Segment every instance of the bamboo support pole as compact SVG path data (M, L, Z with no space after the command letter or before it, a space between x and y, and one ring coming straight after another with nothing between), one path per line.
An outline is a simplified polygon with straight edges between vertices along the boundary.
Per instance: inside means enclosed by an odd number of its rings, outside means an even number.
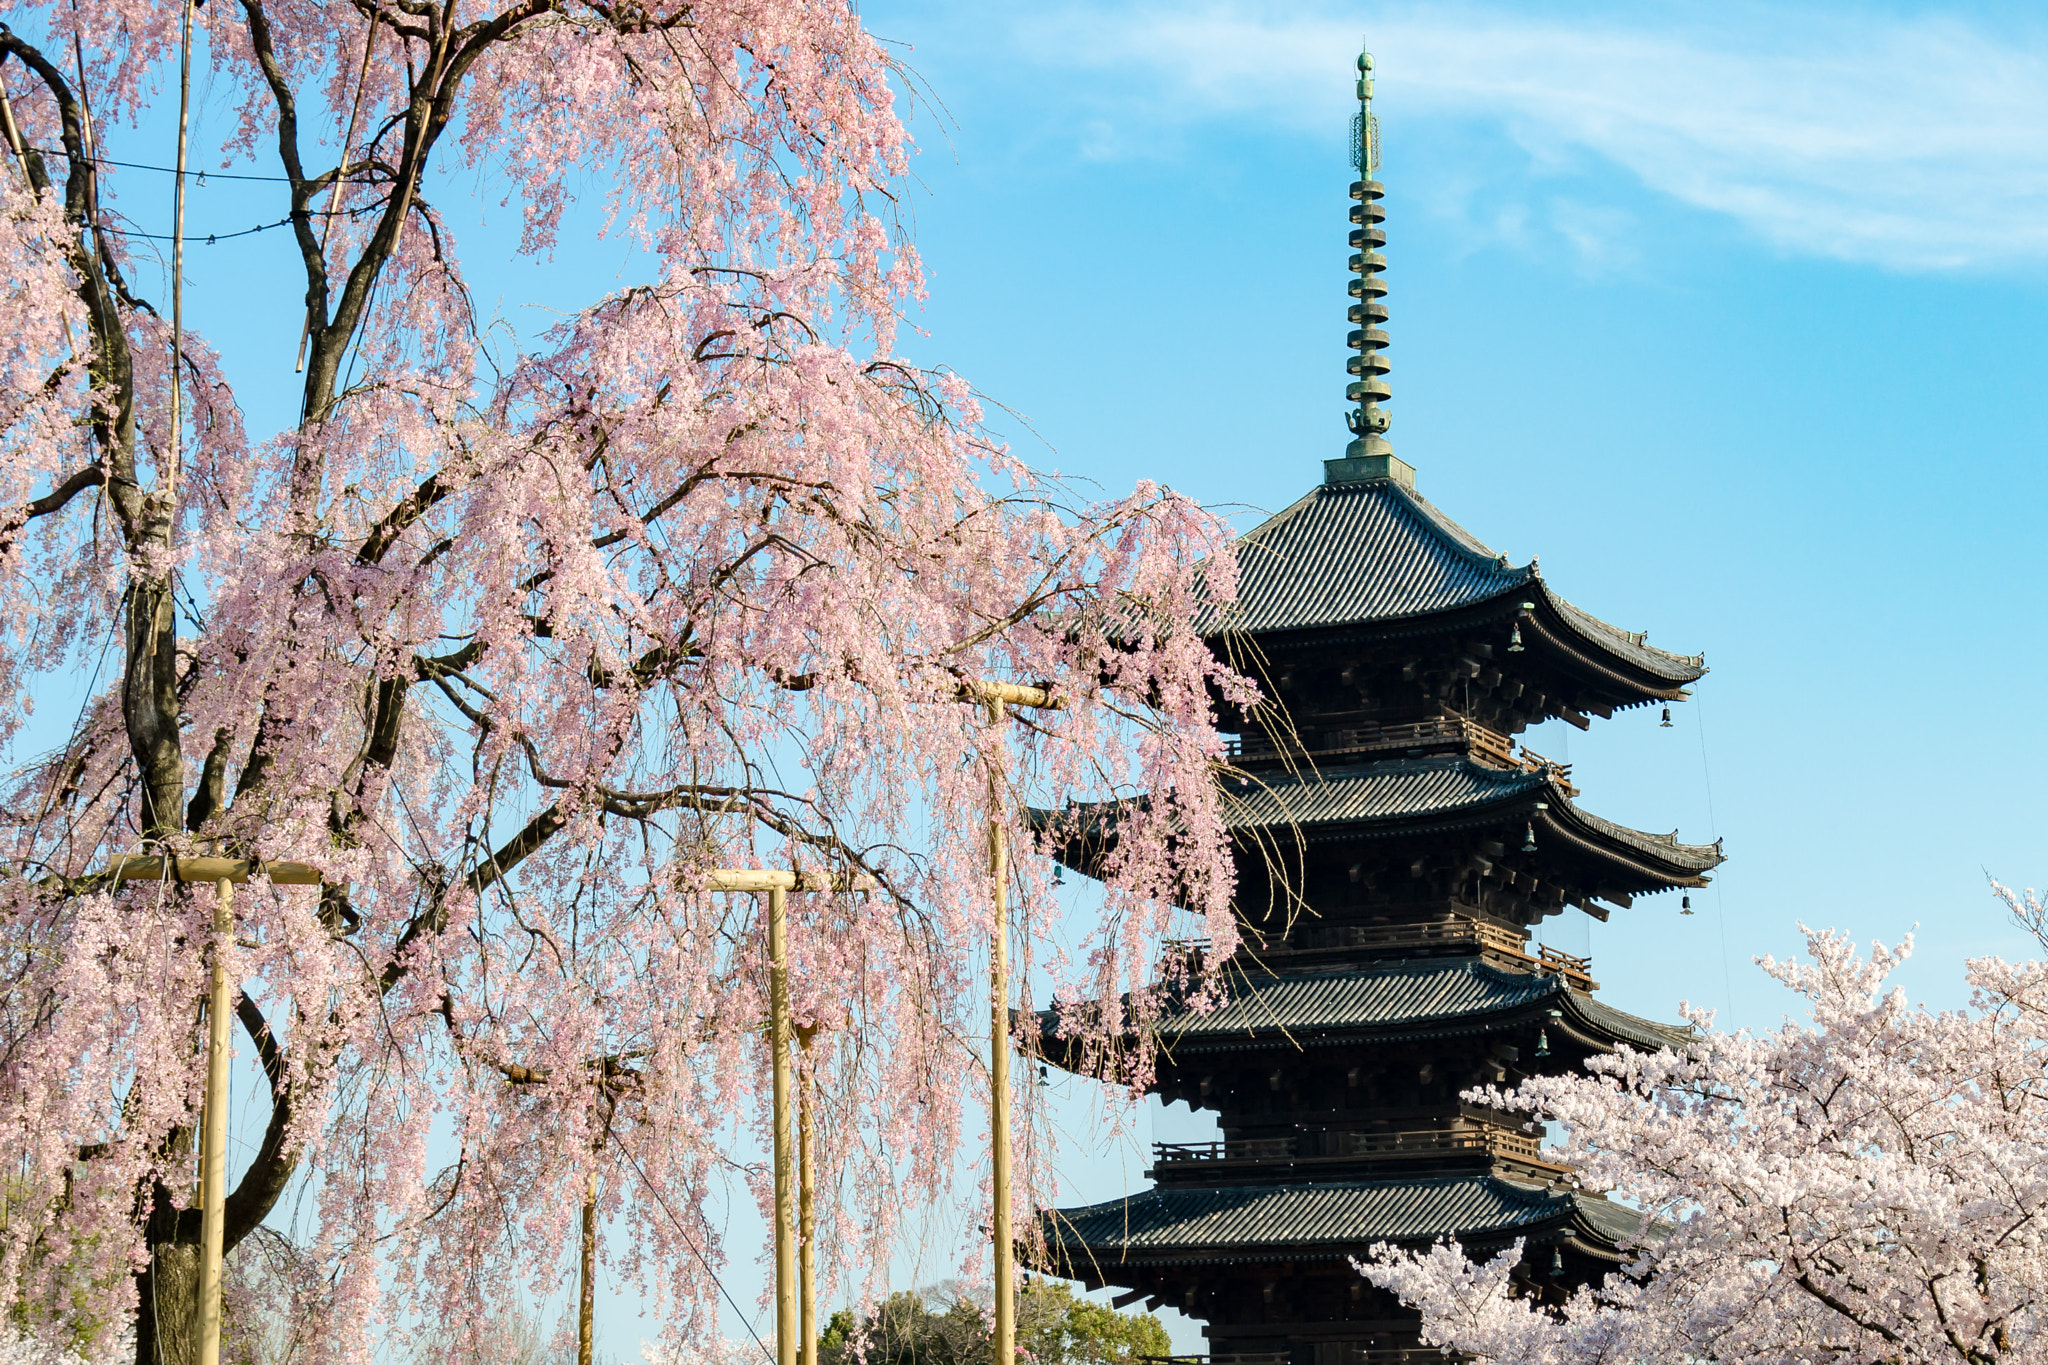
M303 863L204 857L173 857L167 860L150 856L122 855L116 857L102 875L121 881L233 882L246 883L254 877L268 877L275 885L320 885L323 876L318 869Z
M798 1092L797 1129L798 1201L797 1205L799 1329L800 1336L799 1365L818 1365L818 1340L816 1263L815 1168L813 1148L812 1113L813 1082L807 1066L797 1079ZM813 1029L800 1030L797 1036L807 1056Z
M182 426L180 369L182 348L182 274L189 103L192 0L181 0L181 43L180 98L177 132L171 274L172 336L169 371L169 409L168 460L161 483L165 496L175 501L182 457Z
M226 1139L229 1099L229 985L228 960L234 941L233 882L225 878L217 881L213 920L214 937L208 1006L207 1080L202 1121L201 1164L202 1233L198 1288L198 1314L200 1333L198 1365L219 1365L222 1310L222 1268L226 1171Z
M872 889L871 877L763 869L714 869L700 873L702 886L713 891L765 893L769 896L770 1034L772 1077L772 1140L777 1334L776 1365L815 1365L815 1279L813 1183L808 1103L798 1096L797 1132L792 1134L792 1073L789 1048L793 1030L789 1000L786 897L789 891L852 891Z
M296 861L275 863L214 857L168 858L120 855L100 875L115 881L213 882L216 892L208 1005L207 1079L201 1125L201 1242L197 1313L201 1333L196 1365L219 1365L222 1306L227 1123L229 1106L231 984L228 967L234 940L233 886L267 874L276 884L319 885L322 879L318 869Z
M594 1315L594 1283L596 1240L596 1210L597 1178L594 1170L588 1177L581 1215L578 1340L577 1365L593 1365Z
M790 1019L787 965L787 890L779 886L769 889L770 1025L773 1103L773 1191L775 1230L777 1365L797 1365L799 1329L792 1199Z
M1008 931L1007 898L1008 862L1003 805L1003 774L1000 751L990 775L989 856L993 888L991 960L991 1024L990 1057L992 1180L991 1238L994 1302L993 1365L1015 1365L1015 1252L1012 1174ZM1047 688L977 679L961 686L962 697L985 705L991 727L1001 726L1006 705L1058 710L1063 704Z
M13 115L11 103L4 86L0 83L0 129L3 129L10 149L18 160L26 185L33 194L34 188L26 155L26 148Z
M1007 931L1007 854L1002 806L1001 771L999 767L990 778L989 856L993 890L993 923L991 957L991 1034L990 1047L992 1175L992 1236L994 1292L994 1365L1012 1365L1015 1355L1014 1240L1012 1226L1009 1053L1010 1036ZM1001 724L1003 700L990 696L986 702L992 726Z

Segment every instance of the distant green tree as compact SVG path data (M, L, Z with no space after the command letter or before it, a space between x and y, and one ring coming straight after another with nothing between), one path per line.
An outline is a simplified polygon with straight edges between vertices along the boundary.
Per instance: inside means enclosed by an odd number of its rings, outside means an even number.
M833 1313L819 1339L820 1365L954 1365L989 1365L993 1332L989 1307L952 1284L893 1294L862 1320L846 1309ZM1142 1358L1169 1355L1171 1343L1164 1327L1153 1315L1121 1313L1078 1297L1067 1284L1039 1280L1020 1289L1017 1302L1017 1347L1035 1365L1133 1365Z

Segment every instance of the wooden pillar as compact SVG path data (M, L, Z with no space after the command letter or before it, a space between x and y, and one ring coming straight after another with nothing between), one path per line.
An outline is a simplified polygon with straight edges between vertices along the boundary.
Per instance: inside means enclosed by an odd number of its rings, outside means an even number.
M1012 1228L1009 1054L1009 994L1007 938L1007 867L1000 769L991 778L989 853L993 890L993 925L991 955L991 1047L992 1235L994 1307L993 1365L1015 1365L1014 1241ZM992 725L1000 726L1003 716L1001 700L990 698L988 708Z
M202 1119L201 1162L202 1229L198 1287L198 1315L200 1330L198 1365L218 1365L220 1352L226 1163L225 1147L229 1104L229 1030L230 996L227 964L234 941L233 882L223 878L216 882L208 1021L207 1081Z
M797 1162L798 1166L799 1306L799 1365L817 1365L818 1342L816 1264L815 1170L813 1150L812 1111L812 1080L807 1069L798 1079ZM800 1035L808 1054L808 1036Z
M797 1365L799 1324L792 1202L790 1014L787 966L787 891L779 885L769 890L770 1042L772 1057L772 1105L777 1335L777 1365Z
M593 1365L594 1313L594 1278L597 1235L596 1215L597 1176L594 1170L588 1177L581 1215L580 1275L579 1280L578 1365Z

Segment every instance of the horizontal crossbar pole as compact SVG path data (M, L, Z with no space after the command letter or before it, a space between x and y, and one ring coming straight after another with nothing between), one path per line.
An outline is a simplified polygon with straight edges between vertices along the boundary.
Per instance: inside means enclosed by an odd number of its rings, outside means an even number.
M872 877L765 869L710 869L701 874L706 889L734 892L868 890L874 888Z
M1065 703L1054 698L1048 689L1033 686L981 680L961 684L960 693L963 700L990 701L1039 709L1061 709Z
M174 857L168 860L156 857L124 855L115 859L104 873L119 881L235 882L246 883L254 876L266 876L275 884L298 885L319 885L323 877L318 869L303 863L205 857Z

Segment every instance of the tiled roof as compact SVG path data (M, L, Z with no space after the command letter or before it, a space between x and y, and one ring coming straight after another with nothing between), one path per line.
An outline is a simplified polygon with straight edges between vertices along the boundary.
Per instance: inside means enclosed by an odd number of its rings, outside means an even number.
M1361 1254L1377 1241L1421 1243L1452 1235L1469 1244L1575 1230L1609 1243L1634 1235L1640 1223L1636 1214L1585 1195L1483 1175L1398 1181L1219 1188L1158 1187L1128 1198L1040 1215L1052 1250L1068 1267L1094 1261L1105 1268L1124 1262L1162 1263L1196 1258L1250 1260L1280 1252L1293 1259Z
M1240 1047L1261 1038L1293 1048L1338 1043L1365 1032L1380 1040L1459 1031L1481 1032L1491 1023L1524 1015L1546 1004L1566 1011L1577 1027L1646 1050L1685 1045L1691 1034L1684 1028L1658 1024L1611 1008L1553 975L1503 969L1475 957L1412 960L1344 971L1278 975L1248 972L1231 975L1228 1004L1204 1013L1184 1011L1160 1022L1160 1043L1174 1054Z
M1457 754L1260 777L1224 789L1228 828L1245 831L1297 827L1308 833L1318 826L1347 826L1346 836L1373 832L1356 828L1382 822L1392 826L1429 818L1481 817L1490 809L1544 800L1553 819L1647 856L1680 875L1697 875L1724 861L1719 846L1681 844L1674 835L1655 835L1625 827L1578 809L1544 773L1496 769Z
M1535 575L1531 567L1515 569L1426 501L1388 480L1365 484L1321 485L1238 541L1239 601L1214 623L1214 628L1253 633L1389 619L1447 610L1496 597L1527 582Z
M1327 768L1294 776L1282 773L1253 775L1247 783L1224 786L1226 821L1231 829L1255 829L1290 824L1304 826L1413 819L1502 803L1554 790L1543 773L1494 769L1455 754L1436 757Z
M1396 621L1480 604L1512 594L1539 595L1583 641L1655 676L1675 682L1689 682L1704 673L1703 660L1650 647L1642 634L1614 628L1563 599L1544 584L1534 563L1516 569L1423 498L1391 480L1320 486L1238 541L1239 601L1212 614L1203 624L1204 633L1261 633Z

